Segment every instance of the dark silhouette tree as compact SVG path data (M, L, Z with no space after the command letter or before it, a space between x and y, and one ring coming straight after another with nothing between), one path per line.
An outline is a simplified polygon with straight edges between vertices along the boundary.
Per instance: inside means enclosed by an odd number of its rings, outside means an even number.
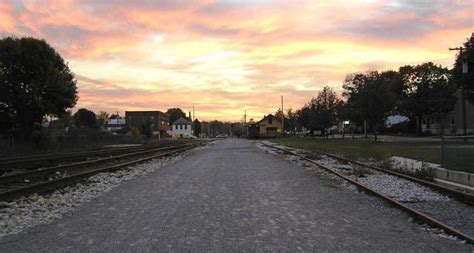
M452 81L450 81L451 75L448 69L429 62L420 65L412 66L406 66L400 67L399 71L403 85L403 92L400 100L399 111L404 115L417 122L417 132L421 135L421 124L418 123L424 115L433 115L441 119L442 114L451 111L457 99L455 95L456 87Z
M311 109L309 105L307 104L300 109L296 111L298 124L301 127L303 127L309 130L315 130L310 128L310 119Z
M367 121L369 127L372 131L376 141L379 127L383 122L395 109L397 101L397 96L394 92L391 86L395 81L391 79L396 77L392 73L372 71L366 74L357 73L357 74L348 75L343 85L344 90L343 94L347 99L347 103L350 109L349 110L350 119L360 125L365 121Z
M327 86L325 86L322 91L319 92L317 97L313 102L314 107L314 111L312 113L313 120L315 128L321 129L322 133L326 135L328 128L338 123L337 122L337 108L340 101L333 89Z
M199 136L202 132L202 126L200 121L196 118L193 123L194 123L194 135L198 137L199 137Z
M141 134L146 136L147 137L151 137L153 135L152 122L150 120L146 120L141 126L140 128L140 132Z
M0 40L0 133L15 132L15 136L24 139L29 139L33 130L35 124L40 124L45 115L59 116L65 113L66 109L74 106L78 98L76 83L74 75L62 58L46 41L29 37L25 38L16 38L8 37Z
M80 127L97 128L98 126L97 119L95 113L89 110L82 108L75 113L73 117L74 119L74 123L76 127Z
M107 112L101 111L97 116L97 123L99 127L103 127L107 124L107 120L108 121L110 116Z
M464 90L466 99L467 99L474 104L474 33L471 38L467 39L463 46L464 50L460 53L457 54L453 70L453 80L457 87ZM467 65L467 73L463 73L463 64Z
M297 116L297 120L299 125L308 129L312 131L316 130L320 130L322 134L325 134L329 128L337 123L337 111L338 105L341 101L337 96L335 92L329 87L325 86L318 94L317 98L312 98L305 106L296 112Z
M296 130L298 123L298 116L296 112L293 112L292 108L288 108L286 112L285 121L284 123L285 131L289 131L293 132Z
M179 108L169 108L166 113L169 115L169 123L170 125L175 121L182 117L186 119L186 114Z

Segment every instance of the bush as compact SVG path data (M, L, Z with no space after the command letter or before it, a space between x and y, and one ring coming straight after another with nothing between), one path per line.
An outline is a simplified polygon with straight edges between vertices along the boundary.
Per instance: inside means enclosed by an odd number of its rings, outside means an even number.
M140 136L140 130L137 128L133 127L131 130L131 136L137 138Z

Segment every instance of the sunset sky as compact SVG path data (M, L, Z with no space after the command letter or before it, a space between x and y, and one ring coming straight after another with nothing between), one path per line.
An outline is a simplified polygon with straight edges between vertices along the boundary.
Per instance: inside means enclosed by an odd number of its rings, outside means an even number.
M91 0L0 0L0 36L29 36L45 39L65 58L77 78L80 99L76 107L109 112L132 110L165 110L171 107L179 107L186 111L196 108L196 117L202 120L241 120L246 108L248 117L259 118L265 114L275 112L280 106L280 95L284 95L286 107L299 108L327 84L340 93L345 74L359 71L395 69L402 65L432 61L447 67L452 67L455 52L449 51L448 47L459 46L474 30L474 0L391 0L384 1L358 0L305 1L237 0L156 1L134 0L95 1Z

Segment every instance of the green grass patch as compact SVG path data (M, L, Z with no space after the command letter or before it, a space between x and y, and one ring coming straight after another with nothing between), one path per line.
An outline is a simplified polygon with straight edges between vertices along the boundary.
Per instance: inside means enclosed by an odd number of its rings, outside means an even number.
M441 162L440 144L431 142L376 142L364 139L331 139L296 137L289 137L285 138L271 139L272 142L292 147L310 150L317 150L340 155L351 159L360 160L369 160L374 159L378 161L383 161L393 156L399 156L418 160L440 164Z

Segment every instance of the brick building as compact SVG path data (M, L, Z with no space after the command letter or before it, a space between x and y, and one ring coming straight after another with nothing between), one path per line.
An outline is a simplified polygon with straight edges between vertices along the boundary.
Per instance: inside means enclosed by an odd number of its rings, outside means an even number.
M160 111L125 111L125 117L126 125L129 129L134 127L140 129L144 124L150 123L154 135L164 136L166 132L170 129L169 122L169 117L167 114Z

